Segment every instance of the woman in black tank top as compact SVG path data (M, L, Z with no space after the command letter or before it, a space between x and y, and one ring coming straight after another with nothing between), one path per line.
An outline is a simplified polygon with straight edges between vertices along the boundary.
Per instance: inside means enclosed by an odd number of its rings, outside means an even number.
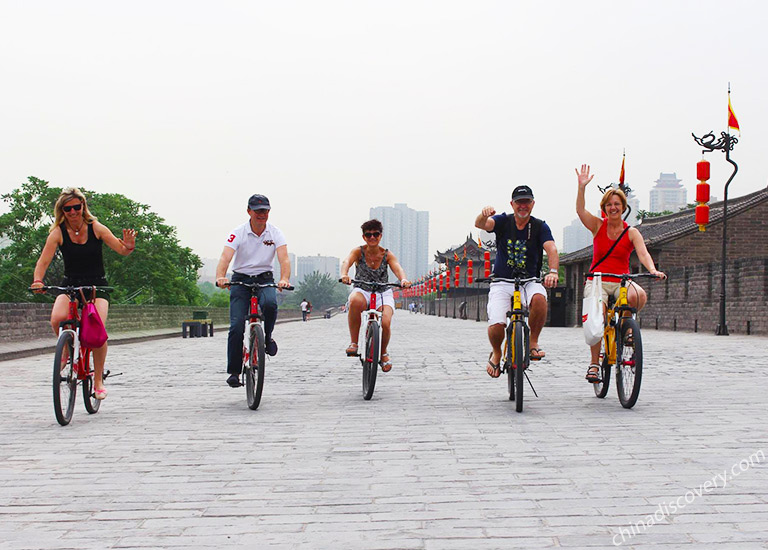
M103 262L102 247L104 243L119 254L128 255L135 249L136 230L124 228L122 240L117 238L89 212L85 197L78 188L69 188L62 191L54 207L54 216L55 220L35 268L32 289L44 286L43 278L57 250L60 249L64 263L65 276L59 286L107 286ZM97 400L106 397L102 376L107 350L106 342L101 348L93 350L94 366L94 393ZM69 299L66 295L59 295L54 302L51 315L51 325L55 334L59 332L59 323L67 319ZM102 320L106 325L109 303L107 293L99 292L95 301L96 307Z
M349 270L352 265L356 265L356 279L382 283L387 282L388 276L387 268L391 269L404 288L410 286L405 273L396 257L387 249L380 246L383 230L383 226L379 220L374 219L366 222L361 226L365 245L354 248L341 264L341 280L346 284L350 284ZM369 307L367 296L363 291L369 291L365 284L356 284L355 288L349 298L348 322L351 342L346 351L348 355L357 353L362 312ZM391 321L394 310L392 305L382 304L379 308L382 312L382 322L381 365L383 373L391 370L392 364L387 351L391 333ZM387 298L386 292L383 298Z

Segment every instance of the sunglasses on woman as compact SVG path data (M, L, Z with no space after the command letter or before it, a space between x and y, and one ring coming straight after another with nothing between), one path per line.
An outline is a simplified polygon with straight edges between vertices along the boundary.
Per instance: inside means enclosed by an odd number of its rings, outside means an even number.
M80 211L82 207L82 203L74 205L66 206L62 206L62 210L67 213L74 209L76 211Z
M377 237L381 236L381 232L375 231L377 232L366 232L363 234L365 238L379 238Z

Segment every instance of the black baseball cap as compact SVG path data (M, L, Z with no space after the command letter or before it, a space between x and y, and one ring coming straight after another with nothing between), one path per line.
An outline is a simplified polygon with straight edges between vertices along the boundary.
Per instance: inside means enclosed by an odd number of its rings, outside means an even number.
M265 196L260 194L253 194L249 199L248 204L248 208L252 210L271 210L269 199Z
M533 193L530 187L522 185L515 188L512 193L511 197L513 201L520 199L533 199L534 197Z

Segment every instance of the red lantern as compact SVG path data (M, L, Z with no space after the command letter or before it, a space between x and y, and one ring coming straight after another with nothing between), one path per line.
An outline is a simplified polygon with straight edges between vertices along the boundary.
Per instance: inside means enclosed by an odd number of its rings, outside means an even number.
M460 285L460 267L458 264L455 268L455 285L454 285L457 289Z
M473 284L473 262L470 258L470 260L468 260L467 273L467 281L469 285Z
M703 182L707 181L710 177L710 163L703 159L697 163L697 179Z
M439 276L439 290L442 292L444 289L445 288L444 283L444 277L442 273Z
M699 231L704 231L706 226L709 222L709 206L705 204L703 205L696 205L695 212L695 222L699 227Z
M450 270L447 270L445 274L446 288L446 290L449 290L451 286L451 283Z
M484 250L484 277L489 279L491 270L490 267L490 253L487 249L485 252Z
M708 183L702 182L696 185L696 203L705 203L709 202L710 198L710 187Z

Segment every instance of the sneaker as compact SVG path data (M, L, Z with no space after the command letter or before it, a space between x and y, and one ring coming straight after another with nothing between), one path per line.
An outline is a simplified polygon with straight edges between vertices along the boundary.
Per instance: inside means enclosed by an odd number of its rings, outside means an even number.
M270 341L266 344L265 349L266 354L271 356L275 356L276 355L278 351L278 347L274 339L270 339Z
M227 379L227 384L231 387L235 388L240 386L240 380L238 375L236 374L231 374Z

